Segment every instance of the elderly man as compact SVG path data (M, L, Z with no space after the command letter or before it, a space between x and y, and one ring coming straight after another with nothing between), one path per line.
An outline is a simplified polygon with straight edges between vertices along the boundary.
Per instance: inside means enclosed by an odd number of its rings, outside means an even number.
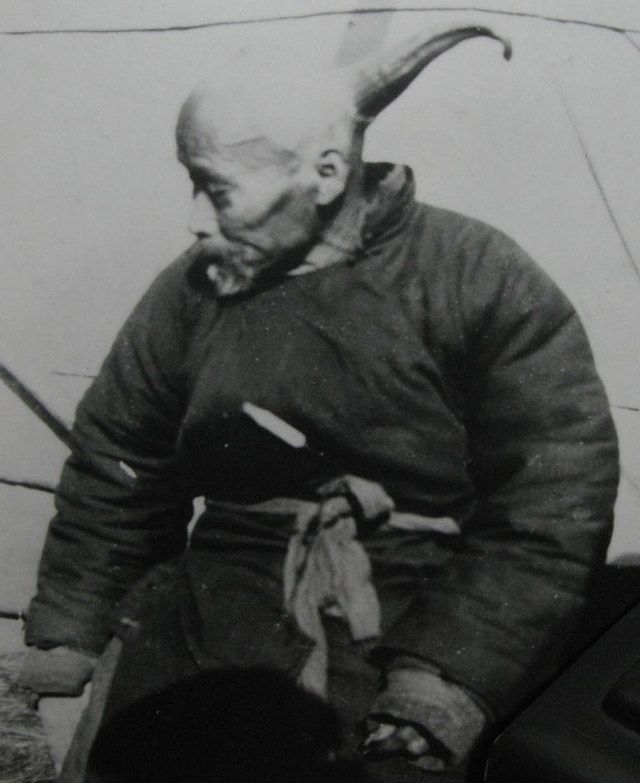
M156 279L121 331L98 377L77 410L73 452L64 470L28 621L25 680L41 693L77 694L108 643L95 675L93 701L80 727L65 780L82 779L80 752L101 719L107 723L133 702L203 669L260 666L283 672L334 705L345 727L344 754L366 753L372 780L421 781L445 770L443 779L462 780L462 763L484 732L507 717L553 672L565 626L582 605L588 578L607 550L617 481L616 437L585 335L572 307L545 274L508 237L477 221L415 202L412 175L406 167L361 162L365 126L436 56L467 37L494 35L484 28L465 28L408 44L351 78L329 73L321 84L294 82L284 92L293 109L285 113L259 78L229 95L208 84L195 91L182 107L177 128L178 156L194 182L194 245ZM185 548L193 498L203 495L208 504Z

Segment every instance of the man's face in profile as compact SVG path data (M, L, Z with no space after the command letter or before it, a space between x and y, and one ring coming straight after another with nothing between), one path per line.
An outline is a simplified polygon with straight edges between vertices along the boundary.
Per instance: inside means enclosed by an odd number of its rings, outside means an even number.
M296 155L274 148L265 138L224 145L219 142L210 105L196 98L187 102L181 112L177 127L178 157L188 171L193 184L193 208L188 227L198 240L194 249L207 269L207 275L221 295L234 294L248 289L257 275L296 250L309 245L318 231L319 223L314 198L313 177L307 176L307 167Z

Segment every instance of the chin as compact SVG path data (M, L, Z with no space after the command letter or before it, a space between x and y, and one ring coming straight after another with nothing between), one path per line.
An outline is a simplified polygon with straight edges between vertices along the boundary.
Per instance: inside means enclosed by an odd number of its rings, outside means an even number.
M247 292L255 286L258 280L282 265L285 253L268 254L259 250L253 246L237 243L221 243L207 239L201 239L189 249L193 259L193 266L200 284L204 285L218 297L229 297Z

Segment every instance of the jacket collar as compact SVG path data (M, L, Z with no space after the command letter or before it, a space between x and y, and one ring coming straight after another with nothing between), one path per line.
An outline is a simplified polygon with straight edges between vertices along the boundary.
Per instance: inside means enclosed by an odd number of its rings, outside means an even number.
M318 241L307 254L303 262L288 273L294 275L315 271L337 263L355 263L362 258L375 246L397 234L407 222L413 211L411 207L415 205L415 186L413 174L409 167L385 163L368 163L365 167L364 196L350 209L341 210L337 215L324 229Z

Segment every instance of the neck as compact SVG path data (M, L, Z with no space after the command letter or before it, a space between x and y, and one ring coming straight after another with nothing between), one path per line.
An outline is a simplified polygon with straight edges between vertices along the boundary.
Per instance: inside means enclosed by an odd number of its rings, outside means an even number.
M321 241L334 241L339 242L341 239L348 244L360 239L360 232L367 202L367 194L365 186L365 168L362 161L358 161L357 166L351 172L337 212L324 227L321 233Z

